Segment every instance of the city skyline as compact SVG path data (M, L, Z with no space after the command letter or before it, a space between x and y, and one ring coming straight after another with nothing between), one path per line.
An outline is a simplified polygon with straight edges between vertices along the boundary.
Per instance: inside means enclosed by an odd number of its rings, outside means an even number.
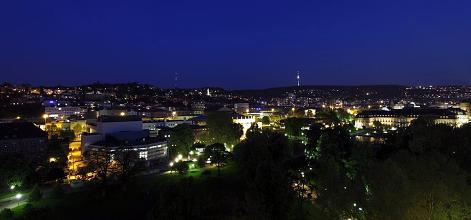
M277 2L188 2L180 3L143 1L138 3L114 2L33 2L9 1L0 10L0 23L3 29L0 39L0 71L3 81L14 83L31 83L35 85L70 85L87 84L97 81L113 83L134 81L166 88L174 87L174 73L179 72L178 87L191 88L208 86L232 89L265 88L296 85L296 71L302 71L302 85L358 85L381 84L418 85L469 85L471 68L469 61L471 46L467 42L471 33L469 14L471 3L464 1L455 2L429 1L397 1L392 4L371 1L355 2L304 2L296 4L284 4Z

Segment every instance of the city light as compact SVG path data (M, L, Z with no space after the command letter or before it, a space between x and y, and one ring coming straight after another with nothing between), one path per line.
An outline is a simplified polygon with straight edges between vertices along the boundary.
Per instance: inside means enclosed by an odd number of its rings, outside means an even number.
M410 7L379 1L375 4L321 1L315 4L292 2L274 4L270 1L257 3L256 7L234 7L233 2L219 1L216 9L212 2L199 1L195 4L175 4L171 1L155 4L140 4L109 11L109 4L92 5L94 9L81 13L87 6L64 2L53 18L46 13L23 13L37 10L37 5L9 1L5 32L9 46L0 51L10 65L0 65L0 71L8 75L0 85L0 154L1 160L0 218L26 219L51 215L55 218L185 219L194 216L207 219L292 218L306 219L323 218L349 220L372 219L452 218L461 219L471 216L469 161L471 157L471 86L468 60L471 47L466 37L471 34L469 11L471 1L430 3L424 7ZM389 55L417 44L412 54L405 56ZM81 51L57 48L70 42ZM57 4L41 1L42 8L55 8ZM407 38L411 28L422 32ZM100 45L110 35L118 38ZM359 40L365 42L357 53ZM371 34L379 25L381 32ZM260 25L260 18L270 26ZM454 53L450 58L442 51ZM115 28L106 28L111 21ZM38 53L37 49L52 48ZM391 36L396 36L391 47Z

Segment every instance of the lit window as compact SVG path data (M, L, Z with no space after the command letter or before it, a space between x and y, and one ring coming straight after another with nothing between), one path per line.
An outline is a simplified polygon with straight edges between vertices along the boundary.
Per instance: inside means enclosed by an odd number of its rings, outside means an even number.
M147 156L148 152L146 151L142 151L140 152L139 153L139 157L140 159L144 159L147 160Z

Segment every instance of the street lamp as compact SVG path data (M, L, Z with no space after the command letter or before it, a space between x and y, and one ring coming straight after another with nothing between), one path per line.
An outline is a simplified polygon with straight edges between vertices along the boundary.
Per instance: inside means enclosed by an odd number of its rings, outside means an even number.
M16 186L15 185L11 185L10 188L10 190L14 190Z
M16 198L18 202L17 205L18 207L20 202L20 201L22 197L22 195L23 194L20 193L16 194L15 198Z
M46 130L46 125L48 116L48 114L43 114L42 118L44 119L45 125L44 124L45 127L44 127Z

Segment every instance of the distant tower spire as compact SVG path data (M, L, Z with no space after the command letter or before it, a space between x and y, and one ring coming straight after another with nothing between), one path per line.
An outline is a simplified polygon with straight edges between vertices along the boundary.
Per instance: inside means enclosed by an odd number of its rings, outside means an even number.
M174 88L177 88L178 86L178 77L179 73L177 72L175 72L174 84Z
M211 89L207 88L207 96L211 96L210 90Z
M299 88L300 84L300 72L298 69L297 73L297 77L296 75L297 81L297 85Z

